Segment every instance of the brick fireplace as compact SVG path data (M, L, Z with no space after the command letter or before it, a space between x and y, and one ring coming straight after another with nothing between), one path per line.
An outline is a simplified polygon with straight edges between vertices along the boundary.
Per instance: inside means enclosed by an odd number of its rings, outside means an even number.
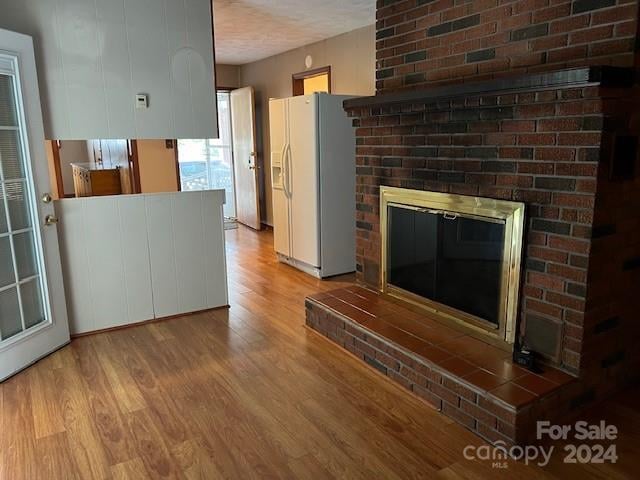
M639 2L609 0L541 1L470 1L378 0L377 33L377 96L346 101L345 106L357 129L357 288L307 300L308 324L488 440L521 441L529 437L536 419L575 414L587 405L604 398L637 375L640 360L637 345L640 335L640 183L638 153L640 94L633 65ZM420 321L429 326L434 316L380 296L382 284L380 186L520 202L527 206L519 295L517 340L537 353L545 367L541 378L510 369L498 385L468 380L483 374L501 375L481 362L483 356L458 350L466 345L474 352L483 348L474 341L421 333ZM460 361L433 357L433 347L454 355Z

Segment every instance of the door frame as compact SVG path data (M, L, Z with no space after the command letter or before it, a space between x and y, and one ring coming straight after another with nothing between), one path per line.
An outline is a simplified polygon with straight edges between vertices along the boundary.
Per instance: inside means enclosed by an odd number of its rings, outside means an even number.
M64 185L61 168L60 152L61 144L60 140L50 140L51 145L53 161L54 172L56 183L58 198L65 198Z
M75 194L66 194L64 188L64 184L61 165L60 151L63 147L60 140L51 140L52 155L54 171L56 181L56 185L58 192L58 199L71 198L75 198Z
M328 93L331 93L332 89L332 84L331 67L329 64L328 66L322 67L307 71L298 73L292 75L292 88L293 96L299 96L304 95L304 79L312 78L326 74L328 77L328 86L329 90Z
M142 193L139 163L138 153L137 140L133 139L127 139L127 151L131 172L131 186L133 194L137 194Z
M176 172L176 177L177 183L176 187L178 192L182 192L181 177L179 161L178 143L178 139L172 139L173 144L174 156ZM165 140L168 149L168 144L169 140Z

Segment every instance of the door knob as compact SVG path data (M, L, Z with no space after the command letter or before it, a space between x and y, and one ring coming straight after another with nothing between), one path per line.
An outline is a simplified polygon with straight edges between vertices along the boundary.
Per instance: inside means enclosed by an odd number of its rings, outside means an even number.
M57 224L59 221L59 220L56 216L52 215L47 215L45 218L45 225L49 226Z
M52 202L52 197L50 193L44 193L41 198L43 203L47 204Z

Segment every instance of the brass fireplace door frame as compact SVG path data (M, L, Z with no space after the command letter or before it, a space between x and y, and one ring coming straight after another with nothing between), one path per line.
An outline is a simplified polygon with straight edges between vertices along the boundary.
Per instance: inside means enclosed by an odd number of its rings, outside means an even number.
M525 215L525 207L524 203L476 197L382 186L380 190L380 229L382 248L381 270L382 274L382 293L408 302L423 308L435 314L441 321L497 346L506 349L512 349L516 334L522 256ZM452 215L463 216L502 223L505 227L500 305L499 310L499 326L473 315L412 293L388 283L388 206Z

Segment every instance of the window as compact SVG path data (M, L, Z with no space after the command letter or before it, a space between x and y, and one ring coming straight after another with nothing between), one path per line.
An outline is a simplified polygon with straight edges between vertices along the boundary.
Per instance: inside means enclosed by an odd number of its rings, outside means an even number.
M217 97L219 129L219 139L198 139L178 140L178 161L181 187L181 191L191 191L215 189L224 189L226 193L226 203L224 207L224 215L228 218L236 218L231 125L230 96L229 92L218 92Z
M0 64L3 68L0 74L0 343L34 326L48 321L45 303L42 253L39 247L38 222L31 176L25 149L27 131L21 119L22 109L19 83L17 74L18 62L17 57L10 57L0 52Z

